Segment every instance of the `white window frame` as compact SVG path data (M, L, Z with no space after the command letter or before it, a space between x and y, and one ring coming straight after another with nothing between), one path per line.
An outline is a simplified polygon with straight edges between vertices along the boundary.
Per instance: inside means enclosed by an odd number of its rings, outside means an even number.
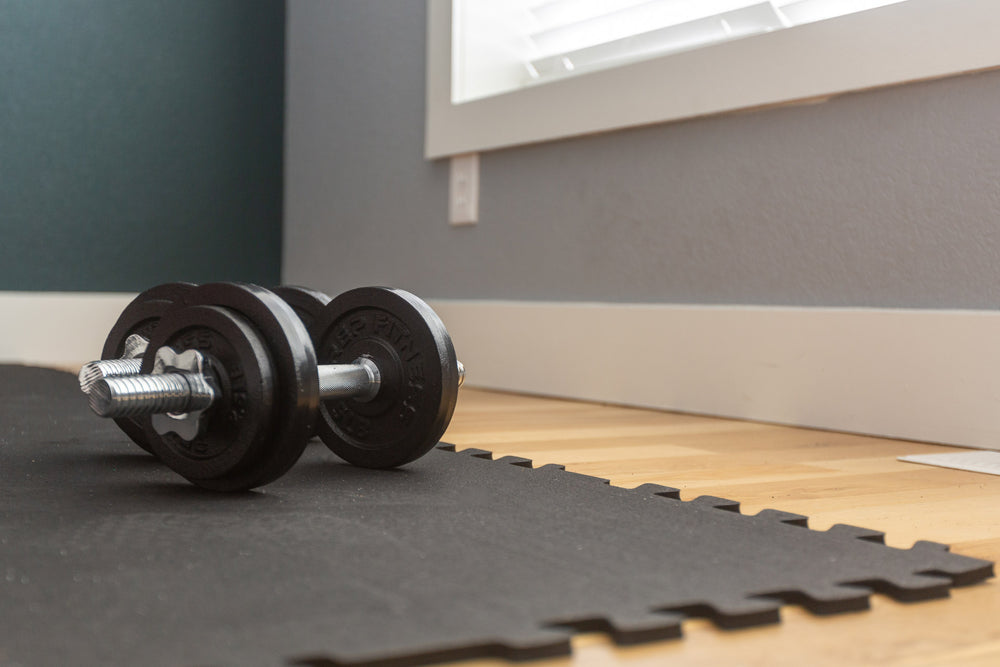
M428 159L513 146L736 110L828 97L841 93L1000 67L1000 0L912 0L862 12L586 74L459 104L451 102L452 0L428 0L425 155Z

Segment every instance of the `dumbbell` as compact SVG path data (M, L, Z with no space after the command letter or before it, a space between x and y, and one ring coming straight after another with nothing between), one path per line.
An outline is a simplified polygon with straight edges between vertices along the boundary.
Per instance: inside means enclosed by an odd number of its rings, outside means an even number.
M371 467L393 467L414 460L434 446L450 420L462 375L446 330L431 309L410 293L382 288L360 288L337 297L322 310L313 335L324 344L323 356L331 362L319 366L307 330L289 306L273 293L251 285L223 284L205 285L190 291L183 304L164 313L143 357L140 375L99 379L90 394L91 407L98 415L139 420L153 452L171 468L199 486L219 490L246 490L278 479L300 456L319 408L322 438L331 449L350 462Z
M81 391L88 395L95 382L103 378L140 374L142 357L148 345L149 336L165 310L182 301L185 294L197 285L190 283L167 283L147 290L137 296L123 311L106 339L101 359L84 364L78 375ZM320 291L296 285L284 285L271 289L290 306L307 327L312 323L319 312L332 298ZM152 451L141 428L130 418L117 418L115 423L137 444L148 452Z

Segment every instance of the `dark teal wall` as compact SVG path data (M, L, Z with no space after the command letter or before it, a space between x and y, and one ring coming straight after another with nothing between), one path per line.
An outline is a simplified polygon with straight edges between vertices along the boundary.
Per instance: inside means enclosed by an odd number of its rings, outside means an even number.
M0 0L0 290L136 291L167 280L244 280L272 285L280 280L285 2L271 0Z

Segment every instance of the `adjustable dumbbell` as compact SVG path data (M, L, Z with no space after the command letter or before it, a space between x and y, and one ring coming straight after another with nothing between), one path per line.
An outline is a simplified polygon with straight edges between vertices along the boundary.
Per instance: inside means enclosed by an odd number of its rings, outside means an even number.
M391 467L414 460L434 446L450 420L462 374L447 332L431 309L410 293L382 288L363 288L340 295L321 311L314 328L314 337L323 343L324 365L318 365L308 331L289 306L269 290L248 285L217 284L193 288L181 305L164 313L144 353L140 375L100 379L90 392L91 406L100 415L141 422L144 435L153 452L171 468L199 486L220 490L248 489L272 481L285 472L301 454L319 409L321 437L331 449L350 462L371 467Z
M197 285L190 283L167 283L147 290L137 296L123 311L106 339L101 359L85 363L78 374L81 391L88 395L96 381L105 378L140 374L142 357L148 345L149 336L163 312L178 302L182 302L185 294ZM323 292L305 287L293 285L284 285L271 289L289 305L308 328L331 298ZM114 420L132 440L146 451L152 451L141 429L129 417L119 417Z

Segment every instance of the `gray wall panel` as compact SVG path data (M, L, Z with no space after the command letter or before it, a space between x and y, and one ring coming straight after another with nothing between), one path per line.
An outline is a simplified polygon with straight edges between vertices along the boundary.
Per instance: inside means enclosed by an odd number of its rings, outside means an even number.
M302 2L290 3L284 272L286 279L336 291L360 284L382 283L406 287L427 297L936 308L995 308L1000 266L1000 71L846 95L821 104L737 113L492 152L481 156L481 224L472 228L450 228L447 223L447 162L423 160L425 10L423 1L373 0L366 2Z
M0 289L130 291L168 280L244 279L270 283L278 280L281 242L284 55L284 2L280 0L0 0Z

